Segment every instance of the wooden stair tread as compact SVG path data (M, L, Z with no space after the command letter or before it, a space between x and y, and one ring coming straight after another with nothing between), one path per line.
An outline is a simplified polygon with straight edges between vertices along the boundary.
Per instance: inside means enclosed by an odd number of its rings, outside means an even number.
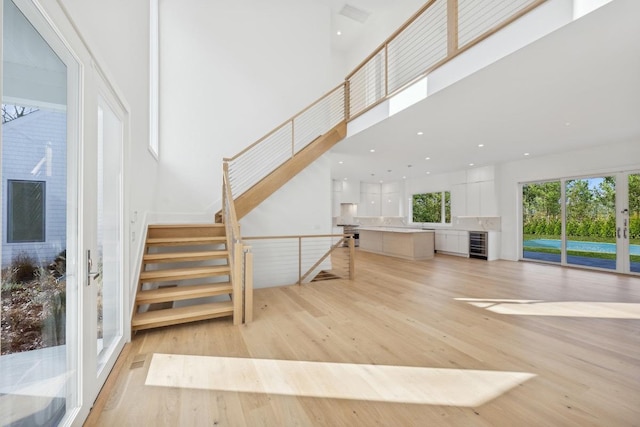
M233 302L229 301L225 301L184 307L150 311L134 314L132 321L132 330L139 330L184 323L219 317L229 316L233 314Z
M190 245L194 245L217 244L226 243L226 236L217 236L213 237L179 237L157 238L148 238L145 243L149 246L167 246Z
M217 251L209 251L187 252L170 252L147 254L144 255L143 259L145 263L181 262L186 261L198 261L211 259L224 258L228 256L228 250L219 250Z
M230 267L227 265L222 265L220 266L209 266L185 268L152 270L140 272L140 282L144 283L149 282L192 279L212 276L227 275L230 273Z
M172 228L176 229L185 228L197 228L216 227L216 228L220 227L224 227L224 224L216 223L185 223L183 224L148 224L148 228L152 229L163 228Z
M205 297L232 293L232 285L228 282L222 282L218 283L193 285L185 286L178 286L139 291L136 297L136 302L138 305L164 302L188 299Z

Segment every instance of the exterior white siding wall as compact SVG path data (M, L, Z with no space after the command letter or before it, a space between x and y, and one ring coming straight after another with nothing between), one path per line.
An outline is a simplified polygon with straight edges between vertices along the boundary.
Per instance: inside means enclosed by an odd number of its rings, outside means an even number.
M3 137L2 154L3 158L2 179L3 192L2 209L2 268L8 266L15 257L22 253L28 254L38 262L46 266L62 251L66 249L66 157L66 114L61 111L48 111L40 110L7 123L3 125ZM8 180L45 181L45 242L8 243ZM51 152L49 163L46 158L49 147ZM44 157L46 159L39 168L35 168Z

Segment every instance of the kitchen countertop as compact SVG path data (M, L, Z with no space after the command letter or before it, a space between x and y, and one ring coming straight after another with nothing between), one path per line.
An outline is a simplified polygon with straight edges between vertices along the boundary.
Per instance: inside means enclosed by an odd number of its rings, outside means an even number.
M434 230L426 230L414 228L379 227L362 227L362 226L357 229L360 231L377 231L382 232L405 233L434 233Z

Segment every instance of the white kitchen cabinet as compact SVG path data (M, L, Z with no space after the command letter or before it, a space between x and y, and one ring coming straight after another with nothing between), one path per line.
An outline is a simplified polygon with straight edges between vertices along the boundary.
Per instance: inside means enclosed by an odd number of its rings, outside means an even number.
M495 181L484 181L480 182L467 183L466 187L466 211L465 216L498 216L497 200L495 190Z
M493 231L488 231L488 260L491 261L496 260L500 258L500 250L501 232Z
M360 181L342 181L341 203L349 203L360 204Z
M400 216L400 193L383 193L381 196L381 216Z
M337 217L341 215L341 207L340 207L342 196L342 181L338 180L333 180L332 183L332 216Z
M451 189L451 213L452 217L463 216L467 215L466 193L467 189L467 184L465 183L453 185Z
M481 183L479 182L467 183L466 196L466 216L481 216L480 210L481 196Z
M381 216L381 203L380 194L368 193L361 193L361 202L358 207L358 216Z
M438 252L463 256L468 256L469 252L469 239L467 231L459 230L435 230L435 250Z
M498 216L498 212L496 195L495 188L495 181L485 181L480 183L480 216Z

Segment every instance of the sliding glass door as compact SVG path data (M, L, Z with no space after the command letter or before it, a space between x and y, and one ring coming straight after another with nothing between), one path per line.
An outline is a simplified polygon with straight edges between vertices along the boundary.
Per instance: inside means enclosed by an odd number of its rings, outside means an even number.
M522 184L522 259L609 270L627 273L640 273L640 173L617 173L606 175Z
M640 273L640 173L631 173L626 174L627 194L626 206L619 211L621 226L621 230L617 234L625 249L625 261L623 264L623 270L635 273Z
M567 264L615 270L617 258L616 225L616 176L599 176L586 178L565 180L565 200L566 212L565 216L566 254Z

